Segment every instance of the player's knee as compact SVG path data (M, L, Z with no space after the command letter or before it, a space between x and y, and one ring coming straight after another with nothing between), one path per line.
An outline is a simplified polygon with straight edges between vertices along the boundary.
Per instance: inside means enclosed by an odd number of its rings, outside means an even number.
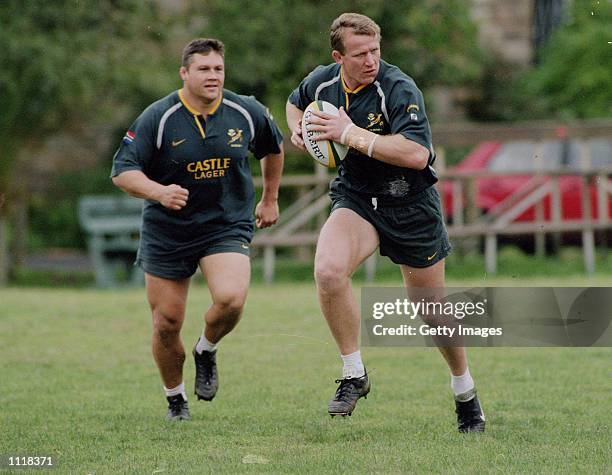
M322 290L333 290L344 285L348 277L346 267L331 259L320 259L315 262L314 276L318 288Z
M153 309L153 326L155 331L163 338L171 338L179 333L181 329L183 318L182 312L176 311L165 311L161 309Z
M439 316L438 316L434 314L427 314L425 315L419 315L422 322L427 325L431 327L435 327L439 325L441 322Z
M233 318L239 318L242 313L246 298L246 296L241 294L236 293L234 294L230 293L219 297L215 300L215 305L217 305L222 313L226 316Z
M440 301L433 299L422 299L423 302L427 309L433 309L422 313L419 316L422 322L432 327L442 326L446 326L453 323L453 319L452 315L446 315L441 312L441 307L440 309L436 308L436 305L441 305Z

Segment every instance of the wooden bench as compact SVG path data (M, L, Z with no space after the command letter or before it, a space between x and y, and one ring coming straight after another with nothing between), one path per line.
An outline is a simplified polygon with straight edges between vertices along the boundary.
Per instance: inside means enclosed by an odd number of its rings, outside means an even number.
M89 195L80 199L78 209L78 216L81 225L88 235L88 250L95 272L96 284L101 287L114 287L123 282L140 285L145 280L142 270L134 264L139 243L143 200L128 196L98 195Z

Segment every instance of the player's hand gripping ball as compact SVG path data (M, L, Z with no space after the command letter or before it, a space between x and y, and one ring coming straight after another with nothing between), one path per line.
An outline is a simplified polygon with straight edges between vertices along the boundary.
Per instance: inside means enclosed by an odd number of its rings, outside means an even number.
M319 100L320 101L314 101L306 107L302 120L302 136L306 148L309 153L318 163L329 168L335 168L345 157L348 151L347 147L339 143L328 140L317 141L316 139L320 132L308 130L308 126L312 115L312 111L321 111L338 116L340 111L332 104L328 102Z

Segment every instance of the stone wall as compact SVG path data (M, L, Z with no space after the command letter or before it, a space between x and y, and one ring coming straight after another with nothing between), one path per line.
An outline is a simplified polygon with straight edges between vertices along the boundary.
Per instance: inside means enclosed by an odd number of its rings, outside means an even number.
M472 0L472 15L479 27L480 42L483 48L496 55L505 61L518 65L527 67L533 58L532 32L534 5L534 0Z

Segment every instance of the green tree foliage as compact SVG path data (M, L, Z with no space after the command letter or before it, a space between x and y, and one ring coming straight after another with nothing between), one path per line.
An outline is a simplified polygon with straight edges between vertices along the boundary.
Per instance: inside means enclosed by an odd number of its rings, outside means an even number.
M469 17L469 10L461 0L390 0L383 2L348 0L341 2L314 0L271 0L264 2L241 0L53 0L0 0L0 94L3 102L0 117L0 197L16 190L23 194L25 186L19 182L18 166L17 157L27 162L38 156L46 138L65 131L76 135L101 123L115 135L114 149L126 127L145 106L181 85L178 73L181 49L187 41L197 36L218 37L226 43L227 87L243 94L253 94L271 108L280 126L285 129L284 106L287 96L303 77L317 65L330 63L329 27L332 20L343 11L355 11L369 15L382 26L382 53L386 60L399 66L416 79L422 89L436 85L465 85L479 76L483 58L477 46L476 30ZM68 245L78 244L76 217L67 211L78 197L72 190L83 192L99 191L99 176L107 174L113 150L108 150L101 163L104 173L79 174L67 170L65 182L59 174L48 178L55 184L47 187L46 196L35 194L28 198L39 235L51 229L55 235L61 227L70 235ZM312 171L312 162L302 159L287 161L287 172ZM57 204L56 209L46 205L50 200ZM0 219L6 209L0 207Z
M111 114L118 101L128 99L135 103L153 98L169 85L168 76L162 67L161 47L165 44L162 35L151 30L151 25L159 27L162 20L155 2L134 0L58 0L51 2L43 0L8 0L0 4L0 42L3 50L0 56L0 89L2 93L2 113L0 117L0 148L3 152L0 173L0 190L6 190L15 157L19 151L53 133L71 127L78 128L82 123L103 120Z
M40 198L38 191L31 188L29 176L37 160L41 160L46 139L60 131L78 136L82 131L113 120L113 116L133 107L142 106L165 92L172 82L167 72L165 26L171 20L158 9L158 2L133 0L6 0L0 3L0 95L2 102L0 117L0 286L6 275L9 262L6 254L7 224L13 216L11 255L16 262L24 255L27 221L20 218L34 198ZM45 205L42 210L51 215L60 215L64 209ZM47 203L59 198L46 196ZM72 217L65 223L74 224L76 218ZM78 160L67 150L67 157Z
M573 2L569 23L556 31L543 51L540 63L522 78L517 89L521 92L522 98L517 101L520 105L519 109L530 111L535 117L548 118L552 116L564 118L591 118L612 116L612 26L612 1L608 0L593 1L577 0Z
M368 15L382 26L382 54L384 59L397 65L414 78L424 90L434 85L463 85L478 78L482 69L483 56L477 44L477 31L470 17L469 10L461 0L390 0L379 2L349 0L341 2L310 0L270 0L266 2L209 0L207 12L209 19L206 35L220 37L227 46L226 60L228 75L227 80L229 87L255 94L277 114L282 114L287 96L303 77L317 65L331 63L331 51L329 43L329 28L332 20L342 12L353 11Z

